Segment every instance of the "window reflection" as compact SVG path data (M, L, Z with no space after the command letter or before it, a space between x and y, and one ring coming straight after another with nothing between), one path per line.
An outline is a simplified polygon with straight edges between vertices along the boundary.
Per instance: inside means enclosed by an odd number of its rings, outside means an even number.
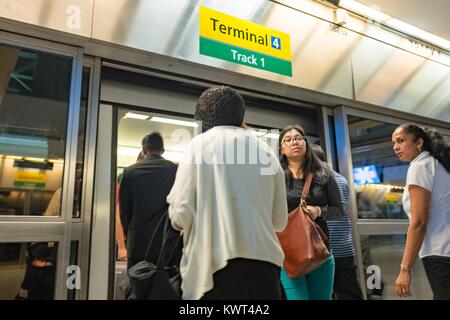
M0 70L0 215L59 215L60 199L63 172L71 69L71 58L64 57L5 46L0 46L0 59L2 66ZM49 205L52 199L55 201L52 206L55 210L49 211Z
M366 279L366 291L369 299L382 299L387 300L404 299L398 297L394 291L394 286L399 270L399 266L401 262L406 241L406 235L363 235L361 239L362 255L364 268ZM417 259L411 273L412 277L411 285L411 289L413 296L408 299L422 299L431 300L433 297L421 259ZM380 274L377 273L379 269Z
M83 70L82 81L82 85L80 105L79 127L78 130L77 156L75 178L74 200L72 218L78 218L81 216L82 194L83 179L84 167L84 155L86 136L87 114L88 101L89 87L89 82L90 70L88 67L84 67Z
M0 243L0 300L10 300L14 299L23 300L49 300L54 299L55 277L58 242L32 242L30 243Z
M391 136L397 125L361 118L354 116L349 116L349 129L353 166L353 175L357 201L358 215L359 219L407 219L402 203L403 188L405 184L408 164L404 163L397 159L392 149L391 140Z

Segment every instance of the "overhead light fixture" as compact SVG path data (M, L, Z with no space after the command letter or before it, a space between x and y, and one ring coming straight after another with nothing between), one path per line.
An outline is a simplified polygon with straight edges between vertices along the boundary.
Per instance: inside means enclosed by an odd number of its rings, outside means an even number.
M24 157L18 156L6 155L5 158L11 160L17 160L24 159Z
M350 0L340 0L339 2L339 6L364 16L372 20L379 21L377 22L382 22L387 20L391 18L389 15L385 14L374 8L367 6L356 1Z
M393 18L386 21L386 25L390 26L392 28L408 34L421 39L427 42L434 44L439 47L443 48L450 51L450 41L447 40L416 27L400 20Z
M60 164L64 163L64 160L62 159L48 159L49 162L56 163L60 163Z
M118 146L117 149L117 153L119 156L136 157L138 156L142 148L134 147Z
M177 125L182 126L192 127L197 128L199 124L193 121L186 121L168 118L153 116L150 120L150 121L162 123Z
M263 136L267 133L265 132L255 130L251 130L253 131L251 132L257 136Z
M25 157L24 159L29 161L38 162L44 162L47 160L43 158L27 157Z
M421 29L402 21L392 17L376 9L365 5L353 0L339 0L339 6L353 12L365 17L369 19L383 24L391 28L434 45L438 47L442 48L446 50L450 50L450 41L425 31Z
M149 116L148 115L138 114L139 113L128 112L124 117L124 119L132 119L145 120L149 118Z
M269 138L274 139L279 139L279 134L272 133L268 133L263 136Z
M166 150L162 156L166 159L171 161L177 163L181 162L182 159L184 154L183 152L177 151Z

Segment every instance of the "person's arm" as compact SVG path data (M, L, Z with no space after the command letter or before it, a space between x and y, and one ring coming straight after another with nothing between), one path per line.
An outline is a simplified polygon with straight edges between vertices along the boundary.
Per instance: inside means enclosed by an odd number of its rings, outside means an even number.
M46 210L43 214L43 216L58 216L60 215L61 201L61 187L59 187L54 193L46 209Z
M412 268L421 248L427 227L429 214L429 210L431 198L431 192L425 188L415 185L409 185L408 188L410 201L411 221L408 229L405 249L401 265L401 270L396 282L396 293L401 297L411 296L410 285L410 269Z
M168 211L171 222L173 228L179 231L189 232L196 212L196 206L197 170L191 143L188 147L183 157L183 160L179 163L174 184L167 198L167 202L169 205Z
M288 210L287 203L287 199L285 181L285 175L280 165L279 169L275 176L275 191L273 204L272 217L272 223L274 228L276 232L280 232L284 230L287 225Z
M125 238L122 225L120 218L120 207L121 206L117 205L116 210L116 239L118 247L118 259L121 261L127 261L127 250L125 244Z
M127 233L132 214L132 201L131 196L128 189L128 181L127 176L125 171L124 173L119 193L119 215L125 237L127 236Z
M328 220L341 220L344 216L344 211L343 207L340 193L339 188L335 179L333 176L331 176L326 186L326 189L328 201L328 205L316 207L317 206L308 206L308 208L312 213L314 218L320 215L323 219Z

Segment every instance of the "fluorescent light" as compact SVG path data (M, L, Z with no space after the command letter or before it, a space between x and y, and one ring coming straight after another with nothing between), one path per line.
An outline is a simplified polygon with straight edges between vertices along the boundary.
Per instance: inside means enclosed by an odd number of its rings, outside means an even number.
M349 10L362 15L376 21L382 22L387 20L391 18L389 15L383 13L378 10L360 3L356 1L350 0L342 0L339 2L339 6L343 7Z
M387 20L385 24L395 29L408 34L416 37L440 47L445 49L450 50L450 41L447 40L427 32L421 29L400 20L392 18L394 19Z
M56 163L64 163L64 160L62 159L48 159L49 162Z
M269 138L274 139L279 139L279 134L272 133L268 133L263 136Z
M12 156L8 155L7 154L6 159L16 160L23 159L23 157L17 156Z
M425 41L450 51L450 41L425 31L400 20L394 18L374 8L365 5L353 0L340 0L339 6L376 21L384 24L394 29Z
M267 133L264 132L253 130L252 129L252 133L256 135L257 136L263 136Z
M150 120L150 121L163 123L177 125L191 127L197 128L198 127L198 123L191 121L185 121L167 118L153 116Z
M45 162L45 159L41 158L27 157L26 156L25 160L39 162Z
M166 159L174 162L177 163L181 162L181 161L183 157L183 152L166 150L162 156Z
M139 154L141 150L141 148L136 147L132 147L118 146L117 150L117 154L120 156L137 157Z
M147 115L139 114L131 112L129 112L123 117L126 119L132 119L145 120L149 118L149 116Z

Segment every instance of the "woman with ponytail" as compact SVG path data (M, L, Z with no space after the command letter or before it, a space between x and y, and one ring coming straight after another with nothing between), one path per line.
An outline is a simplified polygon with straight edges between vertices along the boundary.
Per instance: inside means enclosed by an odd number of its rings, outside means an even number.
M411 296L410 286L411 280L410 271L418 254L422 260L435 300L450 300L450 145L446 143L441 135L433 129L422 128L413 124L403 124L396 128L392 135L393 149L399 159L410 163L407 175L406 184L403 196L403 206L405 211L410 219L410 225L408 229L406 244L399 275L396 281L396 293L401 297Z

